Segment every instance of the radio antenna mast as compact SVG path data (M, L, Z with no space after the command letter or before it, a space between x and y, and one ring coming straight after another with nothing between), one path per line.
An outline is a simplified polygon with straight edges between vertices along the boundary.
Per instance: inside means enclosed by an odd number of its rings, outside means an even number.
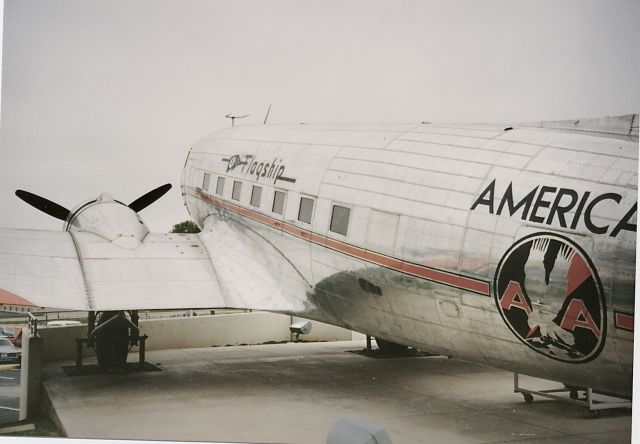
M229 118L230 118L232 122L232 127L235 126L235 119L238 118L244 118L250 115L251 114L247 114L242 116L235 116L231 114L228 114L224 117Z
M263 125L266 125L267 121L270 111L272 104L269 104L269 106L264 120Z

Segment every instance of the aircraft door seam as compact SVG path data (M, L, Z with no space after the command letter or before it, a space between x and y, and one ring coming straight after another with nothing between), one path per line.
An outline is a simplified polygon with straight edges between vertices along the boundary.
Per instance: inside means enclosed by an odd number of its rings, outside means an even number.
M462 271L462 267L464 252L463 252L469 228L469 221L472 215L472 210L468 210L466 219L463 231L460 255L459 254L458 272ZM494 165L488 169L483 179L480 183L480 186L476 192L476 196L480 194L486 185L485 185L497 167L498 166ZM535 154L531 155L529 159L521 169L513 168L519 171L525 171L531 162L538 157L541 152L547 146L536 145L540 147ZM501 133L487 140L495 140L504 134Z

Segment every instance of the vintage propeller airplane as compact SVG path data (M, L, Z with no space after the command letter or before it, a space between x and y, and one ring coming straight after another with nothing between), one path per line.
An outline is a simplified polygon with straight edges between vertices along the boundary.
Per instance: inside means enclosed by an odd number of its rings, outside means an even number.
M540 122L526 125L442 124L328 126L318 125L233 126L205 137L190 148L180 185L187 209L202 230L201 234L151 234L137 213L164 194L171 185L159 187L126 206L106 193L72 210L20 189L15 194L36 208L65 222L63 232L0 229L0 298L2 303L84 310L111 320L117 312L150 309L234 307L280 312L334 324L375 336L382 347L411 346L521 373L631 397L638 168L638 115L564 122Z

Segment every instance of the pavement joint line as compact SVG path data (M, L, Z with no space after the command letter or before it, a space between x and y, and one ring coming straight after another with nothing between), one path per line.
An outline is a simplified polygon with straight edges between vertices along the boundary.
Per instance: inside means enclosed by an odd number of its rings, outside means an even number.
M580 412L584 412L584 418L588 420L588 409L586 406L572 405L567 403L566 407L569 409L573 409L573 411ZM509 419L502 416L504 415L512 410L511 408L500 408L491 410L495 416L505 419ZM526 404L522 406L525 408L537 410L538 413L553 413L540 409L536 409L534 405L526 405ZM619 413L619 414L611 416L629 417L632 415L625 413ZM618 408L609 410L610 411L615 411L617 410L621 412L626 407L622 407ZM534 421L533 417L532 419L528 419L522 422L530 421ZM548 402L545 400L539 400L543 402ZM554 402L554 400L550 400L548 401Z
M411 393L415 395L419 395L423 397L427 397L430 399L437 399L437 400L449 402L459 407L463 407L469 409L482 412L486 412L486 409L482 406L471 406L467 404L463 401L452 400L445 395L435 394L429 394L409 389L408 388L396 385L392 382L390 383L383 383L386 385L395 388L399 390L403 390ZM495 410L507 410L511 411L513 409L510 407L503 407L501 408ZM526 403L522 402L520 403L524 405Z
M561 436L567 437L572 435L568 433L556 431L551 424L547 426L538 422L533 419L525 419L519 418L519 420L522 424L526 424L526 425L538 427L542 429L557 433ZM485 413L489 415L500 419L515 420L515 419L506 418L500 415L505 409L497 409L495 410L490 410ZM571 407L570 405L566 407ZM586 412L585 417L586 419Z
M576 437L581 439L585 439L585 442L590 442L586 436L581 435L577 435L565 434L560 432L556 435L552 435L542 438L538 437L509 440L486 441L481 444L499 444L520 443L524 443L531 442L531 438L532 439L537 441L541 439L547 441L558 438L566 439L572 437Z

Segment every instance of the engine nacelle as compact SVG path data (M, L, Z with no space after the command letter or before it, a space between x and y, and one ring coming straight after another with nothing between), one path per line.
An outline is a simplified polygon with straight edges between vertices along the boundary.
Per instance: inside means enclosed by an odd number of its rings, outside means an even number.
M116 200L108 193L102 193L97 199L84 204L71 213L65 225L65 231L80 231L93 233L123 248L134 249L140 245L149 232L148 228L136 212L128 206Z

